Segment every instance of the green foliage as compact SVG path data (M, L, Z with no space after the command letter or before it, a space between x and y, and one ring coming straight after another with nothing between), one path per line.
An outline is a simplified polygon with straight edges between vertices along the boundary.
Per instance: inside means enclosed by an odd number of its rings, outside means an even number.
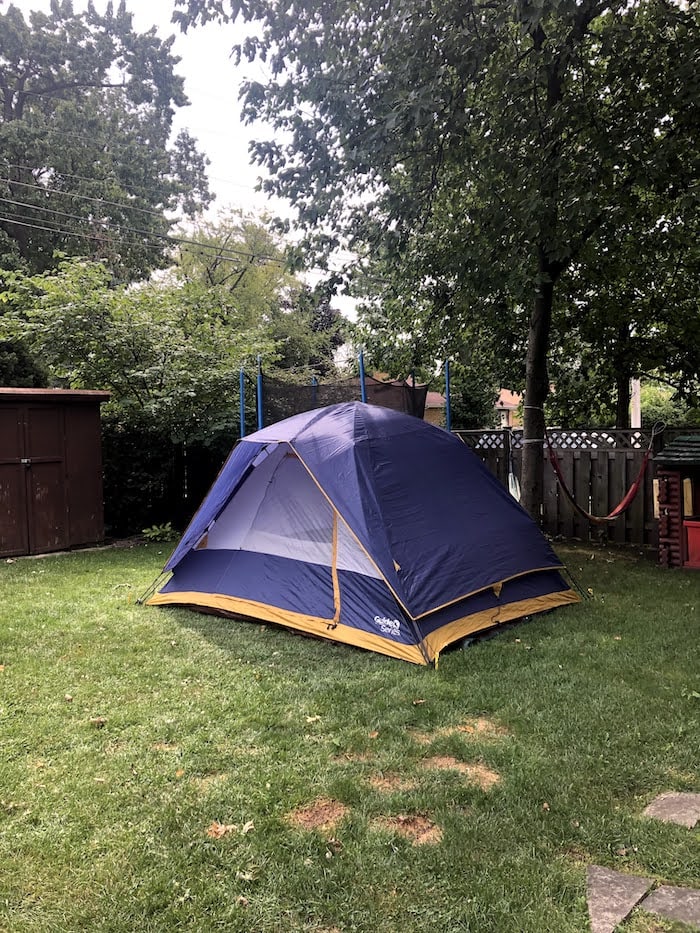
M0 386L11 387L24 387L29 388L44 387L48 386L48 374L29 353L23 343L19 341L0 340Z
M466 363L456 363L451 366L451 384L453 388L451 394L452 427L456 430L486 429L496 427L498 421L495 406L499 391L499 384L482 360L473 359Z
M642 426L649 429L658 422L662 422L668 427L700 425L699 410L691 408L681 400L671 387L658 384L647 383L642 385L641 398Z
M141 533L146 540L157 543L168 542L174 540L178 534L176 530L172 527L172 523L169 521L164 523L152 525L142 529Z
M26 341L35 357L43 360L55 378L74 388L105 388L114 394L107 411L117 412L124 424L161 427L175 440L203 440L215 422L226 415L231 422L237 405L240 366L260 353L272 352L274 345L265 332L264 321L239 320L234 306L224 315L220 293L196 282L111 287L111 274L103 265L79 260L64 260L56 273L27 277L14 273L7 275L6 310L0 321L0 333Z
M332 372L333 353L342 339L343 325L323 294L313 293L288 272L280 245L264 226L232 216L220 224L199 228L178 254L176 265L163 277L132 286L115 284L111 271L102 263L64 258L56 270L30 276L18 271L6 271L0 298L0 365L2 345L13 348L7 378L15 382L22 376L16 368L16 346L26 347L27 364L40 359L50 381L69 388L108 389L112 397L103 410L106 518L109 534L133 534L148 522L159 524L171 518L184 528L239 434L239 378L241 366L252 372L259 354L269 368L284 365L320 375ZM254 392L247 392L247 430L253 427Z
M159 40L154 29L138 35L123 2L100 15L91 3L85 12L75 13L70 2L56 2L49 13L32 12L27 23L19 9L11 5L0 16L0 81L4 97L0 128L0 268L21 268L37 273L57 266L57 254L87 256L102 260L120 281L142 278L168 260L167 234L173 224L173 214L194 216L211 201L205 174L206 162L186 130L169 142L175 110L187 104L182 79L175 72L178 59L172 55L173 38Z
M405 350L432 330L468 337L475 317L496 333L504 328L503 310L513 329L526 396L525 432L531 438L541 437L542 407L550 386L551 345L586 316L592 326L583 336L619 372L604 322L617 318L658 356L665 351L668 328L675 334L673 367L691 381L697 374L694 304L700 160L696 127L700 121L700 48L696 5L618 0L542 4L497 2L466 6L453 0L428 6L413 0L399 6L372 1L359 13L351 0L330 0L291 6L279 0L261 0L253 5L200 0L177 14L182 25L239 15L254 22L253 34L238 46L239 57L266 61L266 81L250 80L244 88L244 118L273 126L278 135L253 145L253 155L270 173L267 189L292 201L305 232L310 259L319 261L333 244L354 249L354 272L394 288L408 300L376 308ZM533 514L540 514L542 450L533 443L525 449L524 501ZM626 366L638 366L650 349L618 346ZM662 311L652 280L668 300ZM688 245L674 265L678 241ZM599 283L606 283L600 301L594 300ZM634 294L635 281L642 286L642 302ZM679 314L670 310L682 298Z

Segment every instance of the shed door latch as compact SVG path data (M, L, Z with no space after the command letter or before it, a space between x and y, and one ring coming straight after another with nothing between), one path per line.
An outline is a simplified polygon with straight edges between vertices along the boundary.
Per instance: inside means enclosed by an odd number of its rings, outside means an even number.
M31 465L31 459L29 458L21 458L20 462L27 467Z

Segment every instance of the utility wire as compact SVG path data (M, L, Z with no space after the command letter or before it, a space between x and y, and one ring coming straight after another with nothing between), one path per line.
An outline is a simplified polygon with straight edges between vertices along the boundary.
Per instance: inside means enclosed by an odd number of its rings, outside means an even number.
M13 180L0 176L0 182L8 182L11 184L39 191L43 193L51 193L68 197L75 200L87 201L95 204L114 206L160 218L164 217L162 213L145 208L140 208L127 202L118 202L96 197L78 194L68 191L22 182L14 182ZM9 202L22 205L24 202L14 201L10 201L10 199L0 198ZM39 207L39 205L29 204L24 204L24 206Z
M48 166L42 168L60 177L101 184L110 181L106 178L97 178L68 173ZM252 191L258 191L255 186L245 184L221 177L207 174L207 180L212 181L218 181L230 186ZM138 195L144 196L148 194L148 189L144 187L129 186L117 181L120 188ZM37 167L16 163L3 162L5 168L15 168L33 173L42 169ZM30 183L16 181L12 179L0 178L0 181L7 181L13 184L20 184L26 185ZM54 189L40 185L34 186L44 191L55 190L59 193L64 193L59 189Z
M265 262L286 266L285 261L276 257L239 250L230 247L221 249L215 245L202 243L185 238L155 232L145 231L130 227L118 227L99 221L100 227L104 231L103 235L84 233L36 223L34 218L21 219L10 216L0 216L0 222L14 224L33 229L56 233L62 235L104 242L106 233L116 233L129 246L144 246L143 241L128 240L123 234L132 234L143 237L146 242L153 246L158 239L174 246L179 245L192 246L211 253L218 258L225 261L238 262L240 258L261 260ZM64 213L63 216L85 222L85 218ZM63 213L44 208L37 208L52 213ZM0 198L1 202L9 199ZM27 207L34 208L34 204Z
M105 178L102 179L63 172L50 166L32 166L19 163L3 162L2 164L7 168L15 168L33 173L37 171L49 171L63 178L68 178L95 183L106 183L111 179ZM139 195L143 195L148 194L148 189L144 187L130 186L118 181L119 187L126 191L132 192ZM20 183L9 180L13 183Z
M94 241L105 244L105 236L61 229L11 217L0 215L0 223L7 223L79 239ZM259 259L284 266L284 261L276 258L252 253L237 252L236 257L217 251L215 256L225 262L237 262L241 256L251 259ZM163 237L175 246L183 243L207 249L217 249L200 243L175 237ZM324 275L330 272L342 272L343 268L334 268L329 266L326 270L316 267L305 270L308 274ZM140 247L144 246L144 241L135 241L120 237L125 246ZM369 280L382 283L386 280L371 278ZM148 242L150 238L146 237L145 245L156 245Z

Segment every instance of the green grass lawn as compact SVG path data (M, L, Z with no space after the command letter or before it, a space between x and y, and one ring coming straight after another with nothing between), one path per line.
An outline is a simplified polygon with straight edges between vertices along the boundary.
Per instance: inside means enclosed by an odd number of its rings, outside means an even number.
M92 931L207 930L328 933L453 933L563 933L586 930L585 869L590 862L675 885L700 887L700 833L642 817L644 807L662 790L700 791L700 573L664 571L635 555L567 548L560 552L593 599L509 629L464 650L445 651L436 671L252 623L134 604L168 556L164 545L148 544L0 564L0 931ZM624 928L637 933L687 929L637 913Z

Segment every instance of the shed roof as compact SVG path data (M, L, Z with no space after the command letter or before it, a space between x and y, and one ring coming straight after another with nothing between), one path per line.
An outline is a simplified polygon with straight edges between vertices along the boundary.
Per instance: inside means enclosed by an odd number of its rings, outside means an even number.
M74 403L97 402L101 404L109 400L111 396L109 392L94 390L70 390L55 388L38 388L0 387L0 402L4 401L45 402L59 401L65 403Z
M677 466L700 466L700 433L691 435L682 435L675 438L658 453L654 457L655 462L662 465Z

